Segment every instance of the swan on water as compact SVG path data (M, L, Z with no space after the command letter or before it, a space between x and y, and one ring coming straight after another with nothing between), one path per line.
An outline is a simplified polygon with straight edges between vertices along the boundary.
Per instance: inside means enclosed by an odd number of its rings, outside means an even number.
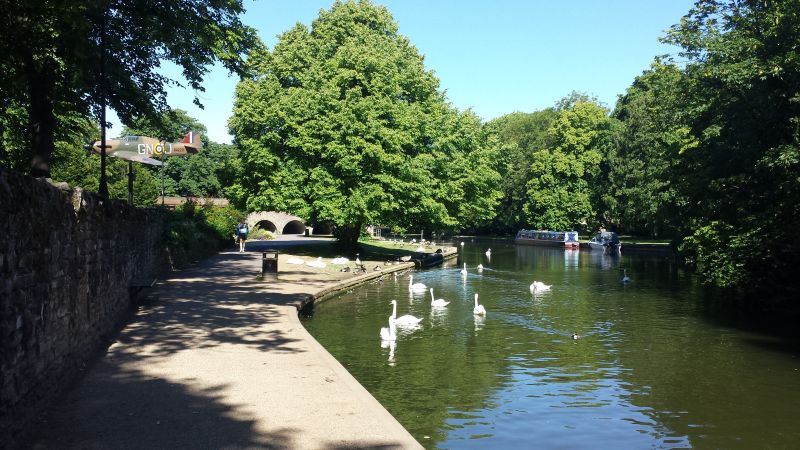
M487 257L491 257L491 250L489 247L485 253Z
M577 340L581 337L575 332L573 332L572 337L573 340Z
M632 281L631 280L628 276L627 273L627 269L624 269L624 277L622 278L622 282L624 283L628 283Z
M389 320L389 327L382 327L380 331L381 340L386 341L396 341L396 328L394 320L390 315Z
M396 326L401 327L412 327L418 325L422 320L422 318L418 318L414 316L407 314L400 317L396 317L397 311L397 301L392 299L391 303L393 306L392 318Z
M486 311L483 305L480 305L478 301L478 295L479 294L475 293L474 298L474 303L475 305L473 310L473 314L478 315L486 315Z
M288 264L298 265L302 265L306 263L305 262L303 259L295 257L289 257L287 261Z
M433 291L433 288L430 288L430 292L432 301L431 305L434 307L443 307L447 306L450 302L445 300L441 298L439 299L435 299Z
M480 263L477 267L477 269L480 273L481 272L484 270L484 266L481 264Z
M466 267L466 263L464 263L463 266L462 270L459 272L463 275L467 275L468 273Z
M349 263L349 259L344 257L337 257L331 260L331 264L340 265L348 264Z
M534 281L530 286L530 289L531 293L538 292L546 291L550 290L551 286L538 281Z
M460 243L460 245L462 248L462 250L465 244L462 240Z
M414 291L423 291L427 289L426 285L422 283L413 283L413 275L409 276L409 290Z

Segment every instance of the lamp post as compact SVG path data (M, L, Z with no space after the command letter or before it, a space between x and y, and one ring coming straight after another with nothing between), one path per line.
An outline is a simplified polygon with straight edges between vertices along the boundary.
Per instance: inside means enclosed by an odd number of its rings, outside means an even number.
M101 112L101 171L100 178L99 193L102 198L107 200L109 196L106 172L106 79L105 69L106 63L106 25L108 13L108 2L105 3L101 24L100 49L100 90Z

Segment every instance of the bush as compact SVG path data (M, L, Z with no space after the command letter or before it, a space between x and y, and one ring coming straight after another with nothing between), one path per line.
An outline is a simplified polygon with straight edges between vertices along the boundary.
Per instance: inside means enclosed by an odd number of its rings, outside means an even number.
M262 229L258 227L254 227L250 234L249 233L248 239L263 240L271 240L275 238L275 235L271 232L265 229Z
M205 220L216 232L222 240L229 240L234 233L236 226L245 214L231 206L221 208L217 208L207 207L203 208L203 213Z
M236 225L243 214L232 207L220 208L214 208L210 206L200 207L190 202L180 206L168 214L165 232L164 240L172 268L177 269L185 266L190 263L207 257L230 244L232 235Z

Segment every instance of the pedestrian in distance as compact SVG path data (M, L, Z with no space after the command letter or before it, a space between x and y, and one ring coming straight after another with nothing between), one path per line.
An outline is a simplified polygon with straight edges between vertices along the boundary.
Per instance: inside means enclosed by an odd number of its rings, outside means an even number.
M237 225L236 230L236 234L239 245L239 252L245 252L245 244L248 236L249 230L248 226L242 219Z

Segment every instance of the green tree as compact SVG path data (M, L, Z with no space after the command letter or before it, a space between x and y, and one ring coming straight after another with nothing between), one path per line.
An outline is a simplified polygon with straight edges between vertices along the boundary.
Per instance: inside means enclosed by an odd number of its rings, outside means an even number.
M592 184L600 173L601 164L610 136L609 132L611 124L606 109L596 103L580 100L560 111L548 130L547 135L548 146L533 152L530 177L527 186L528 199L524 206L527 222L538 228L559 230L589 227L595 219L596 209L593 200Z
M523 206L527 203L527 184L530 180L534 152L548 146L547 131L558 114L553 108L531 113L514 112L492 120L485 125L487 132L497 140L498 149L494 167L501 176L500 190L502 194L495 217L494 230L507 233L512 232L527 225Z
M31 174L38 177L50 175L50 161L58 128L57 117L73 113L86 117L92 111L98 118L100 99L105 88L108 105L114 109L124 123L131 123L135 117L146 116L157 120L160 113L169 109L166 101L165 84L180 83L157 72L163 60L179 65L189 88L202 92L202 82L210 64L220 60L231 72L244 73L242 56L255 42L255 31L241 24L238 16L243 10L241 0L154 2L109 0L104 2L86 0L66 1L30 0L5 2L0 24L0 50L4 61L0 64L0 95L4 106L11 104L24 108L27 113L27 134L30 144L23 149L31 161ZM101 55L101 35L105 36L105 59ZM105 83L101 76L101 68L105 75Z
M751 289L792 291L800 248L794 233L800 226L800 146L798 128L800 116L800 56L797 49L800 42L800 6L799 2L735 1L701 0L680 22L669 30L666 41L683 48L681 56L689 61L685 63L687 108L692 110L688 124L699 145L682 153L673 178L684 180L682 191L687 198L685 240L684 248L709 280L719 285Z
M683 93L687 79L678 66L655 61L651 68L636 79L633 84L619 100L612 116L625 124L616 132L616 144L608 156L607 191L601 196L608 222L625 232L642 235L675 237L675 233L682 228L683 210L687 200L681 195L682 180L674 170L683 153L697 146L697 141L687 124L691 110Z
M310 30L301 24L283 34L272 52L260 48L249 55L255 77L239 82L230 128L242 150L243 171L240 184L227 190L250 210L276 209L291 212L314 222L332 222L338 237L347 244L354 244L364 224L375 223L401 228L456 228L467 220L486 220L494 206L496 173L487 165L479 123L471 113L459 113L446 103L435 76L424 68L423 59L408 40L397 33L397 26L386 8L367 2L336 2L329 11L321 11ZM470 169L456 173L452 168Z

